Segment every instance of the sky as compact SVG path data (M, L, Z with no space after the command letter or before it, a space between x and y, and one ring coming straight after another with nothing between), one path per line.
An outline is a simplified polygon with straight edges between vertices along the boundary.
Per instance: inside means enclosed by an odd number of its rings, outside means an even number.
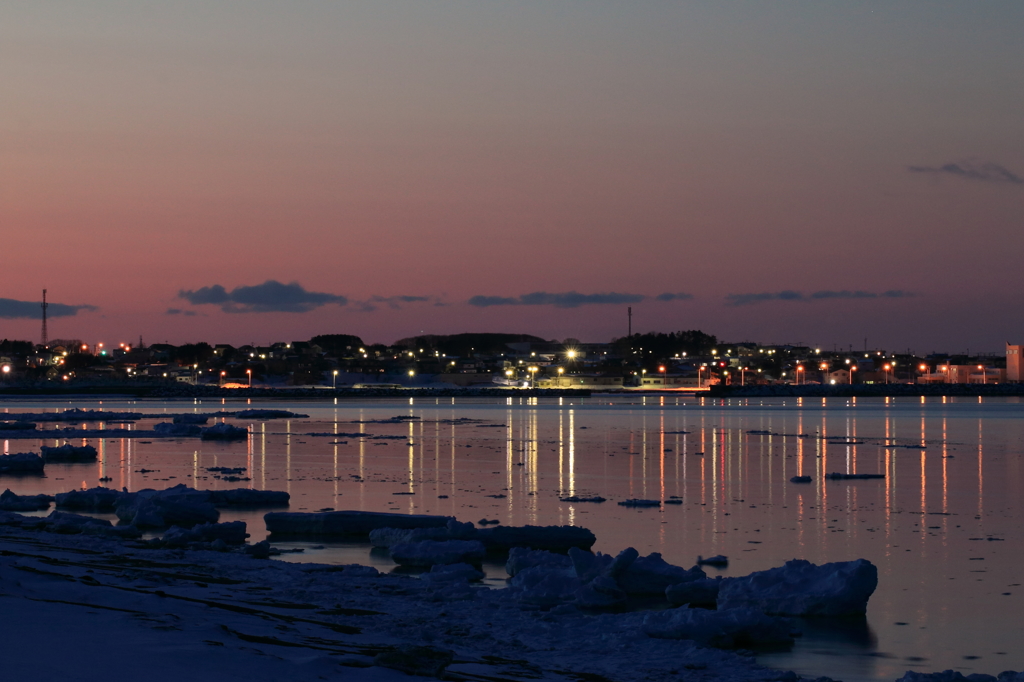
M492 3L413 0L147 3L79 0L0 3L0 338L40 339L40 290L48 289L50 337L103 341L267 343L341 332L384 343L420 333L514 332L598 342L627 334L627 306L636 332L700 329L724 340L897 350L1001 352L1003 341L1024 342L1020 262L1024 247L1024 5L1016 0L975 3L911 0L900 2L683 2L531 1Z

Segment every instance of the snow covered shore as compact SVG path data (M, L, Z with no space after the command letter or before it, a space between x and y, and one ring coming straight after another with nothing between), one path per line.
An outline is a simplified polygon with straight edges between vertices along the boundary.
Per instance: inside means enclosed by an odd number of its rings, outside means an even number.
M703 647L689 641L651 639L642 632L643 613L585 615L572 609L557 613L521 609L504 590L379 573L370 567L280 563L229 552L139 549L111 537L54 534L4 526L0 530L0 639L5 644L4 671L14 678L96 680L139 678L153 680L318 680L340 676L348 680L405 680L408 675L396 669L428 669L453 651L453 659L445 674L455 680L512 679L526 674L533 679L574 680L583 672L616 680L732 680L745 682L797 679L756 665L751 657Z
M702 646L691 640L653 638L644 632L645 612L587 614L568 604L545 610L524 607L514 590L492 590L465 581L473 578L454 570L452 579L428 579L381 573L370 567L291 563L261 560L239 552L143 548L139 542L98 535L67 535L0 525L0 640L5 643L4 671L15 678L97 680L144 678L152 680L311 680L335 678L384 681L410 679L403 670L430 674L439 671L452 680L516 679L689 680L743 682L794 681L798 676L761 667L748 655ZM49 655L58 632L60 655Z

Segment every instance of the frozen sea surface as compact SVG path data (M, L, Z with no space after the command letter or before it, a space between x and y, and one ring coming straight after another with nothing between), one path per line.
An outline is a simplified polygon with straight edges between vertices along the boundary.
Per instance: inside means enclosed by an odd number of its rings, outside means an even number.
M719 401L689 397L630 395L566 399L430 399L300 402L244 401L24 400L0 402L0 411L35 412L83 408L142 412L152 416L129 427L149 431L163 414L243 409L247 406L293 410L310 418L261 421L228 419L251 432L245 440L224 443L186 439L74 437L67 442L95 445L100 454L95 464L47 464L45 478L3 477L0 484L22 494L53 493L100 484L132 490L183 483L200 488L248 487L289 491L292 511L347 509L455 515L460 521L496 520L508 525L584 525L598 536L594 550L613 554L631 545L642 553L661 552L672 563L690 567L698 556L728 555L727 569L706 568L710 575L743 575L799 558L818 563L867 558L879 568L879 585L863 619L807 621L793 652L761 655L762 663L808 675L827 675L847 681L897 679L906 669L994 673L1024 667L1021 576L1024 404L1017 398L789 399ZM365 544L281 542L307 551L288 560L371 564L388 571L394 563ZM4 453L32 451L67 440L66 424L40 423L37 438L2 441ZM222 513L222 520L246 519L255 542L264 535L261 511ZM886 474L884 479L823 480L825 473ZM660 499L660 507L630 508L616 504L625 499ZM502 585L503 567L484 564L490 585ZM240 481L209 469L246 467ZM571 496L608 498L604 503L559 501ZM77 428L117 428L125 425L88 423ZM796 475L811 475L809 485L789 482Z

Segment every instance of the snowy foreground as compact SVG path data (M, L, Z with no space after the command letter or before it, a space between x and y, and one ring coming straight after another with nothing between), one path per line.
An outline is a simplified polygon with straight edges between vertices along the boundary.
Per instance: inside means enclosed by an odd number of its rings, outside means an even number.
M523 602L521 589L494 590L467 582L472 568L437 571L422 578L380 573L370 567L288 563L257 558L242 551L147 548L136 539L100 534L72 534L0 525L0 635L5 676L12 679L95 680L408 680L411 673L455 680L661 680L798 681L797 675L759 667L750 655L703 646L690 639L667 639L651 635L650 612L585 613L569 603L543 610ZM952 682L963 677L951 672L930 677L909 673L905 680ZM672 630L668 610L653 624ZM1024 675L1005 674L999 680L1024 682ZM748 603L738 591L731 597ZM995 678L970 676L976 682Z

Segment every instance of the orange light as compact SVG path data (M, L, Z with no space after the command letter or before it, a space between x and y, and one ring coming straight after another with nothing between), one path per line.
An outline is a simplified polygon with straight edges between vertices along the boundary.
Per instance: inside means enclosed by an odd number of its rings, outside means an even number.
M919 366L920 371L924 372L927 371L927 366L923 364Z

